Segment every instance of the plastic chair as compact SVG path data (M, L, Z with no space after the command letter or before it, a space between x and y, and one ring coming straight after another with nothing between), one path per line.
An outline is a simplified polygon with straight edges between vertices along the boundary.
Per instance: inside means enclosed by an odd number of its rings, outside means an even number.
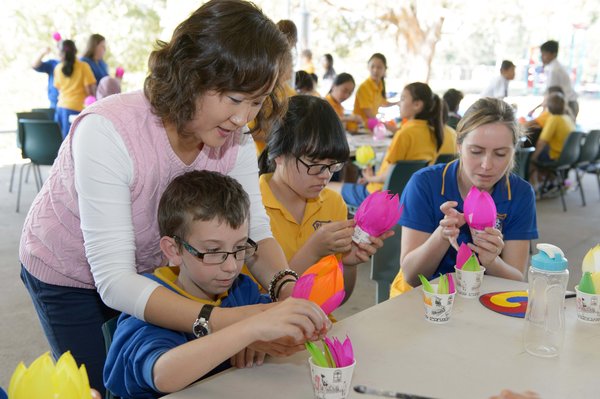
M554 161L544 162L534 161L539 170L548 172L542 186L546 186L550 180L550 175L554 176L558 180L560 190L559 190L563 208L565 213L567 209L563 191L565 176L577 161L579 158L581 150L581 141L584 134L581 132L571 132L565 141L563 148L558 159ZM580 189L584 207L585 205L585 201L583 195L583 188L582 188L579 175L576 173L577 182Z
M16 142L17 148L22 148L22 144L23 130L21 123L19 123L19 119L31 119L48 120L48 114L41 112L22 112L16 113L17 117L17 131ZM14 178L15 173L17 164L15 163L12 168L9 186L9 193L12 193ZM22 152L22 158L27 159ZM21 169L26 165L30 164L22 164Z
M458 155L456 154L439 154L436 159L435 162L435 164L446 163L448 163L456 159Z
M19 119L19 124L21 124L23 129L22 144L22 148L23 158L30 158L36 181L38 192L41 188L42 180L40 165L52 165L58 154L59 149L62 142L62 137L59 125L55 121L30 119ZM21 168L19 179L16 212L19 212L22 183L22 175L23 169Z
M110 347L112 343L113 336L116 329L119 316L116 316L104 322L101 328L104 340L106 354L108 354ZM119 399L111 393L107 388L105 394L105 399Z
M512 173L514 173L522 178L527 181L529 180L529 169L531 157L536 148L532 147L523 147L521 148L517 148L515 156L515 167Z
M46 114L48 120L54 120L55 113L55 109L51 108L34 108L30 111L35 112L37 112Z
M586 136L582 144L581 153L579 158L575 165L575 171L581 178L586 172L596 174L599 189L600 191L600 130L591 130Z
M384 241L384 245L376 253L371 259L371 274L370 278L376 282L376 304L389 299L390 286L399 271L400 265L400 248L401 228L400 224L393 227L395 235ZM383 189L400 196L413 173L427 166L429 162L424 160L419 160L415 161L401 161L391 166L391 170Z

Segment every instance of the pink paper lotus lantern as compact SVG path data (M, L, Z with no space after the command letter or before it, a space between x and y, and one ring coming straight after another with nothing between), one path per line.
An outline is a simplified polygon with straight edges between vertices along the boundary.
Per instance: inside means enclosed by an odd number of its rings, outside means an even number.
M343 273L343 266L338 260L335 255L328 255L320 260L315 264L308 268L298 280L295 285L291 297L307 299L319 305L326 314L333 312L342 302L345 296Z
M122 66L118 66L120 67L117 67L115 72L115 76L120 79L123 77L124 73L124 68Z
M490 194L486 191L480 191L474 185L470 190L465 200L463 209L465 220L468 226L476 230L483 230L487 227L494 227L496 222L497 210L494 202Z
M84 100L84 104L86 107L91 105L96 102L96 98L97 97L89 95L91 96L87 96Z
M369 118L367 122L367 127L369 128L372 132L377 124L382 123L376 118Z
M356 223L353 239L356 243L370 243L369 236L377 237L393 227L400 219L402 212L402 208L399 203L399 198L397 194L393 194L387 191L378 191L371 194L364 200L358 208L355 214L354 219Z
M332 360L336 367L340 368L349 366L353 364L354 360L354 356L352 344L348 336L346 338L343 343L336 337L332 339L324 336L324 341L330 354L331 354Z
M56 42L60 42L62 39L61 35L58 31L53 33L52 37Z

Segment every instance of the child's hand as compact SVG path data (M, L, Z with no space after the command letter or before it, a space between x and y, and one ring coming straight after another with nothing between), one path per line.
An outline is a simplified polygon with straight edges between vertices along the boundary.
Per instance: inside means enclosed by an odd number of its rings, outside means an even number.
M308 240L308 244L311 249L319 259L330 254L344 253L351 250L352 237L354 230L355 220L346 220L327 223L323 223Z
M455 201L447 201L440 206L440 209L444 215L444 219L440 220L439 224L442 228L442 236L452 244L457 242L456 241L460 231L460 227L464 225L465 223L464 215L456 210L455 208L459 204Z
M364 243L357 244L353 242L351 251L345 254L342 258L342 264L350 266L369 261L370 257L376 253L378 249L382 247L384 243L383 241L395 234L393 230L389 230L377 237L371 236L368 237L372 244Z
M266 353L261 351L255 351L252 347L247 347L231 358L230 362L233 367L240 368L251 367L255 365L258 366L262 365L265 359Z
M312 302L304 299L289 298L270 309L252 318L253 324L253 329L257 335L257 340L270 341L285 337L290 337L296 341L303 341L316 335L320 335L328 331L331 327L331 322L319 306Z
M469 243L468 245L476 254L482 266L487 267L493 263L497 257L501 254L504 247L503 235L499 230L488 226L483 232L479 232L473 237L473 243Z
M248 346L256 351L260 351L272 356L281 357L285 357L301 351L305 350L304 344L307 340L305 339L297 341L290 337L285 337L267 342L263 341L257 341Z
M522 394L516 393L512 391L504 389L500 394L496 396L490 397L490 399L540 399L540 396L536 393L531 391L527 391Z

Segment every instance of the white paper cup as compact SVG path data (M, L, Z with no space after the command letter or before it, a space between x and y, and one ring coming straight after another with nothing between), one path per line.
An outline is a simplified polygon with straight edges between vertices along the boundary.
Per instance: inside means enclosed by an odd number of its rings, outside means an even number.
M338 368L333 368L321 367L314 364L311 356L309 362L311 372L311 376L315 399L343 399L347 398L351 390L351 383L356 360L349 366Z
M425 310L425 319L436 324L443 324L448 322L450 318L455 297L455 293L449 294L436 294L428 292L423 289L423 299ZM434 291L437 291L438 284L431 284Z
M576 301L577 315L578 319L582 321L592 323L600 323L600 294L590 294L582 292L579 290L578 286L575 286L576 296Z
M480 271L466 271L459 269L455 267L455 271L456 281L455 279L456 290L459 296L467 298L478 298L480 294L480 290L485 271L486 269L482 266Z

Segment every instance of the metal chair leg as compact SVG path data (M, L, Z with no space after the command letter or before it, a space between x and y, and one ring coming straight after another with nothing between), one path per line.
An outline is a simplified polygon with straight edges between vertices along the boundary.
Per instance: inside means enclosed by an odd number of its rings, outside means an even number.
M577 169L575 169L575 173L581 196L582 202L582 206L586 206L586 204L584 192L582 184L580 175Z
M14 180L14 177L16 169L16 164L17 163L13 164L11 174L9 186L9 193L12 193L13 184Z
M559 181L559 191L562 203L564 213L565 212L567 211L566 202L564 198L564 194L563 190L564 184L564 179L559 170L557 174L556 172L556 175Z
M20 207L20 202L22 185L23 169L27 164L22 164L20 169L19 176L19 180L17 197L16 212L19 213Z

